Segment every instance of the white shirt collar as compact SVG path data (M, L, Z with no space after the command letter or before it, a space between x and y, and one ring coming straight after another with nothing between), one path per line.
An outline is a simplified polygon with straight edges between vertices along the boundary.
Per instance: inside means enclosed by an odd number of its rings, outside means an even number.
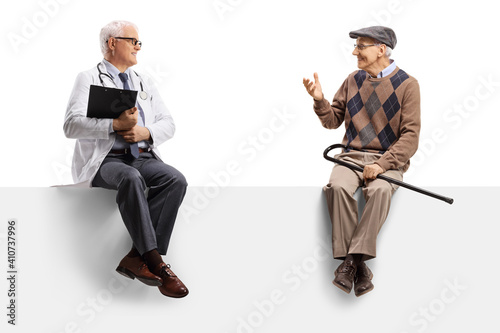
M377 78L380 78L385 77L391 74L396 68L396 64L394 60L390 59L390 65L383 69L377 76Z

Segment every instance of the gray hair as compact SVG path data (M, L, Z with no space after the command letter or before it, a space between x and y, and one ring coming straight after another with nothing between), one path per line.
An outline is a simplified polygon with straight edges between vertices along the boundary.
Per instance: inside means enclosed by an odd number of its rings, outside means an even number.
M393 49L391 48L387 45L377 40L373 39L374 40L374 44L378 46L378 45L382 45L382 44L386 46L386 50L385 55L389 59L392 54Z
M390 58L391 54L392 56L392 51L393 49L386 45L386 51L385 56L388 58Z
M381 42L375 39L373 39L373 44L377 45L381 45L384 44L385 46L385 56L388 58L390 58L392 53L392 47L391 49L388 45Z
M107 42L110 37L117 37L122 34L124 28L128 26L132 26L138 31L137 27L134 23L127 21L121 20L117 20L109 23L101 29L100 34L100 44L102 55L106 55L110 50Z

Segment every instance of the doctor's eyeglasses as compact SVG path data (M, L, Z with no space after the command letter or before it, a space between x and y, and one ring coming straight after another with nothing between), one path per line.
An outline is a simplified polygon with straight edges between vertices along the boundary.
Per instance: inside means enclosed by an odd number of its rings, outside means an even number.
M113 37L111 38L119 39L130 40L132 44L132 45L137 46L135 45L139 45L139 47L142 47L142 42L136 39L137 38L125 37Z

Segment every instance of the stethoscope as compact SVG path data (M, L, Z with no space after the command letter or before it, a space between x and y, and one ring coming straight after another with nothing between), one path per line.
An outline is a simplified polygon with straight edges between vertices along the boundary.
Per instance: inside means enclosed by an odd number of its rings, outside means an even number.
M133 71L139 79L140 81L141 90L139 93L139 95L142 100L146 100L148 97L148 96L147 92L144 91L141 77L139 76L137 72ZM115 85L116 87L116 84L111 76L107 73L103 73L100 69L99 67L100 63L99 64L98 62L97 67L99 74L99 78L102 86L104 87L104 83L102 78L101 75L104 75L110 79Z

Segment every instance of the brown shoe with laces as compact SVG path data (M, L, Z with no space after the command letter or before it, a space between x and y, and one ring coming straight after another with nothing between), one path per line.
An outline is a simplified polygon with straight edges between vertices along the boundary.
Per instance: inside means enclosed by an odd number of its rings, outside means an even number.
M336 286L345 292L349 294L351 291L353 283L357 268L352 260L346 260L338 266L335 272L335 279L331 282Z
M189 292L187 288L177 276L173 272L170 268L170 266L164 263L160 263L155 269L154 272L161 277L163 281L162 285L158 287L161 293L166 296L176 298L181 298L186 296Z
M354 291L356 296L358 297L367 293L372 290L373 290L374 286L371 281L373 277L373 274L366 264L362 261L357 267L357 271L355 276L354 285Z
M136 278L147 285L152 286L161 286L163 282L161 278L155 274L151 273L147 266L142 257L138 256L133 257L125 256L121 261L116 269L117 272L124 276L132 279Z

